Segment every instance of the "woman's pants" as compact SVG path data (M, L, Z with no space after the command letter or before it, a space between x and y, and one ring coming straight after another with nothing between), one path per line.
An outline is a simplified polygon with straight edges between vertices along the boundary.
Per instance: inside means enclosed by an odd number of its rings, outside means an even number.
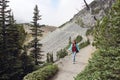
M76 52L72 52L72 57L74 63L75 61Z

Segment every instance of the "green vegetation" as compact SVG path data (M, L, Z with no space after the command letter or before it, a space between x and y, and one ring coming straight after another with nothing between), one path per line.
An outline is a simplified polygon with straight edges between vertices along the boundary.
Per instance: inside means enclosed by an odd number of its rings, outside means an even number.
M91 28L87 30L86 35L87 36L92 34L93 30L93 28Z
M81 37L83 36L78 35L75 40L76 40L77 43L81 42L83 38ZM66 48L67 50L69 48L72 42L71 41L71 36L69 39L69 42Z
M94 10L92 12L93 16L94 15L99 13L101 9L98 8Z
M41 62L38 61L38 57L39 59L43 56L40 54L40 47L43 45L37 42L39 42L38 36L42 36L41 32L43 31L39 29L38 20L42 19L41 18L41 15L39 15L39 12L37 4L34 9L33 23L32 30L31 28L32 32L32 36L34 37L33 41L31 41L31 46L33 49L32 48L31 54L34 60L35 65L37 65Z
M13 14L11 14L11 10L9 10L9 4L8 6L9 1L7 0L1 0L0 3L0 80L22 80L25 75L33 71L34 69L34 64L31 62L33 62L30 56L27 55L27 50L23 43L24 43L26 36L26 34L22 25L18 24L16 24L14 18Z
M71 41L71 37L69 37L69 41L68 44L65 49L68 49L70 46L72 42Z
M79 74L75 80L119 80L120 78L120 64L119 66L120 62L120 56L119 52L120 50L118 49L111 49L107 51L105 51L99 50L94 53L94 55L93 55L91 60L90 60L88 65L83 72Z
M94 43L95 45L98 49L93 55L91 61L90 59L89 63L83 72L79 74L78 75L75 79L76 80L120 80L120 64L119 66L120 62L120 0L116 0L116 2L112 7L110 11L107 16L106 16L100 21L98 21L94 31L94 35L95 41Z
M53 53L51 54L52 53L47 53L47 58L46 62L49 63L53 63L54 62L53 57Z
M76 40L77 44L78 43L82 41L82 36L78 35L75 40Z
M83 41L80 45L79 43L79 47L80 49L85 47L89 45L90 43L90 41L88 40L84 42Z
M47 80L54 76L58 70L58 67L55 65L49 65L47 66L46 66L40 69L29 74L25 76L23 80Z
M85 27L83 26L85 25L82 19L80 18L78 18L75 23L81 26L81 27Z
M68 51L67 53L66 49L62 49L56 53L58 54L56 55L58 59L63 58L68 55Z

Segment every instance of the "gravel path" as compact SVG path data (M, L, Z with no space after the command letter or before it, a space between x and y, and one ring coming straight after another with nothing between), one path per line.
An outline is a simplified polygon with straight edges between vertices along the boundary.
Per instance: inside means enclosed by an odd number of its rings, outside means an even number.
M87 65L88 61L91 56L91 55L95 50L96 49L92 46L90 45L86 47L82 49L81 49L79 53L77 53L76 58L76 63L74 64L73 65L71 55L67 56L63 59L62 59L55 64L58 64L59 70L59 72L55 75L56 76L51 79L52 80L74 80L74 76L75 78L79 72L80 73L83 69L84 71L85 66Z

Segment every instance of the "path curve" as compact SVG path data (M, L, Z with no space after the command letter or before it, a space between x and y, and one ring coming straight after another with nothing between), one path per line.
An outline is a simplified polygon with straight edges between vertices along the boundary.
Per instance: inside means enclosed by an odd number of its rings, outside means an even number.
M74 64L73 65L71 55L67 56L56 63L58 66L59 68L59 72L50 80L74 80L74 77L76 77L78 73L79 74L83 69L84 71L84 69L88 62L89 58L91 58L91 54L96 50L92 45L90 45L86 47L82 49L81 49L79 53L77 53L76 58L76 63Z

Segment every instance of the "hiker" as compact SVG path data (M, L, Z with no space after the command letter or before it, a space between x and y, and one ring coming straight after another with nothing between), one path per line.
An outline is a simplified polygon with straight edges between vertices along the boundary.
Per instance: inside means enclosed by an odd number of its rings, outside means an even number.
M75 64L75 59L76 53L80 52L79 51L79 49L78 45L75 40L74 40L68 49L68 50L72 51L72 54L73 64Z

